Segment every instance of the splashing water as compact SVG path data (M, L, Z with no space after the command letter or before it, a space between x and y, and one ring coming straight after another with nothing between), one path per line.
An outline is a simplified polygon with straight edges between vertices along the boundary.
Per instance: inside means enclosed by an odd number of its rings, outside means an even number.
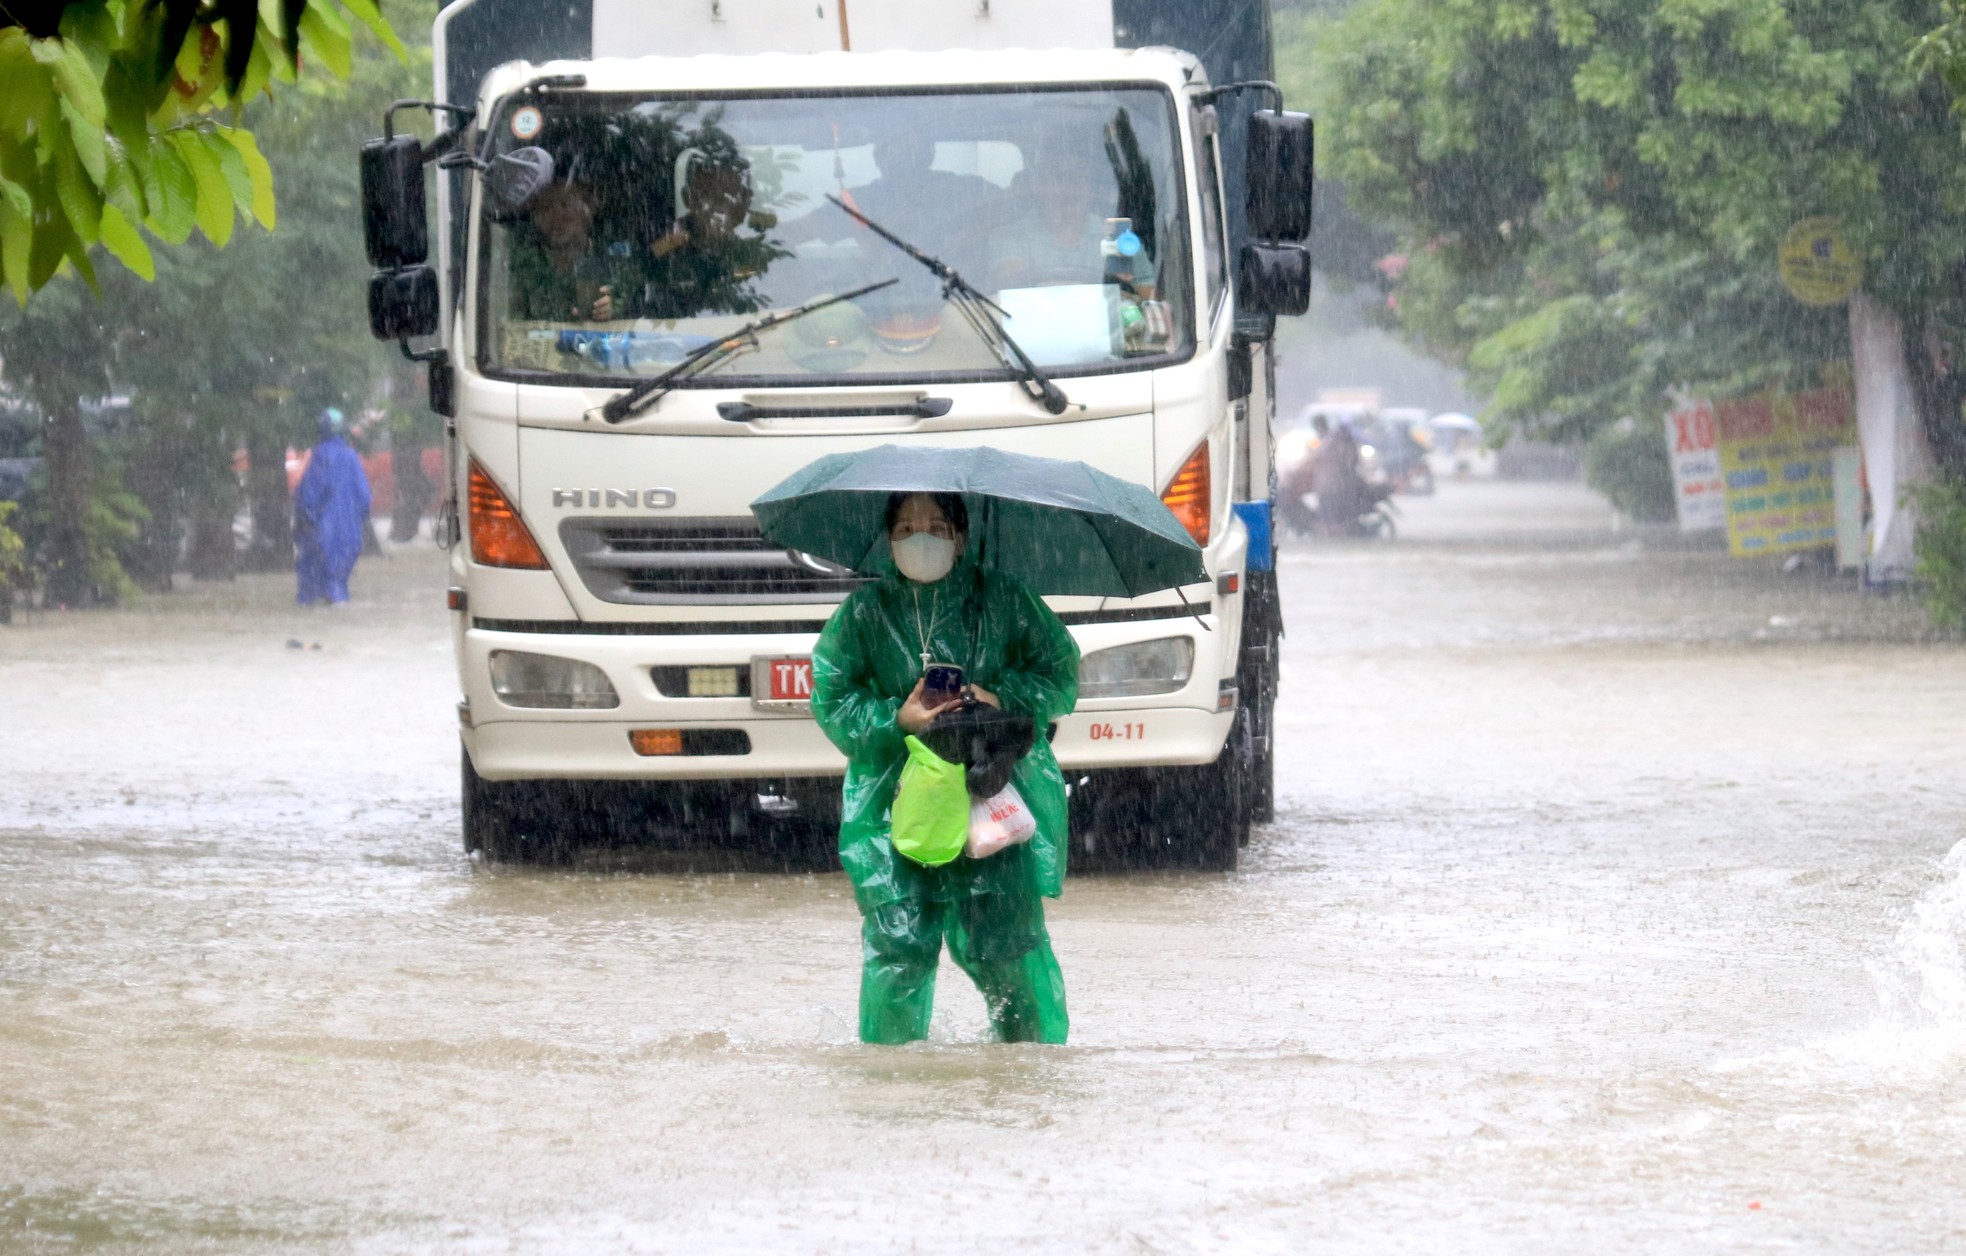
M1718 1059L1713 1066L1717 1075L1752 1077L1764 1082L1784 1081L1810 1090L1832 1077L1843 1084L1859 1078L1865 1086L1899 1083L1916 1087L1953 1075L1966 1058L1966 840L1961 840L1937 866L1938 880L1920 895L1884 953L1865 962L1877 995L1877 1010L1868 1023L1770 1053Z
M1868 965L1880 997L1882 1021L1893 1028L1927 1030L1951 1039L1954 1046L1966 1046L1966 932L1966 840L1960 841L1940 863L1941 881L1921 896L1897 934L1888 955Z

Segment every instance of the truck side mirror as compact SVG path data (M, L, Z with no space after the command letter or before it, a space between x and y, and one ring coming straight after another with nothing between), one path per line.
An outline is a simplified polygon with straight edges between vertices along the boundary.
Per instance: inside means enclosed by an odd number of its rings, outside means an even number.
M372 332L379 339L404 339L435 334L439 328L440 297L436 271L429 265L420 264L391 270L379 270L371 276L368 301Z
M1238 260L1237 283L1238 314L1301 316L1308 311L1311 294L1311 262L1309 250L1301 244L1254 242L1243 244Z
M428 257L428 229L423 172L423 147L412 135L397 135L368 141L361 147L360 160L365 244L370 264L383 270L422 264Z
M1247 180L1246 219L1250 236L1257 239L1301 242L1308 238L1312 223L1314 136L1312 121L1307 114L1259 109L1249 116L1247 131Z

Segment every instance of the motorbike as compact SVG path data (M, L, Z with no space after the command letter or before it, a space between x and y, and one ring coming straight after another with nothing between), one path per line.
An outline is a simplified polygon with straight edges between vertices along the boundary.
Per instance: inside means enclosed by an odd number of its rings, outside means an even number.
M1390 499L1394 489L1390 482L1368 484L1369 504L1355 518L1340 522L1326 521L1316 503L1315 494L1283 495L1278 501L1278 515L1285 530L1297 537L1329 537L1390 540L1396 538L1398 509Z

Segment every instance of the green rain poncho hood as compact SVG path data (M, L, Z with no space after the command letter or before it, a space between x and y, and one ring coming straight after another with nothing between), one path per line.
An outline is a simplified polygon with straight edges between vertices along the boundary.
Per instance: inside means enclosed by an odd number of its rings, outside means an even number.
M924 586L892 574L851 594L830 619L814 650L812 713L821 728L848 758L840 839L841 858L863 913L886 904L1022 891L1059 895L1068 857L1064 780L1043 731L1071 711L1076 701L1079 650L1058 617L1018 579L964 560L941 580ZM1037 832L1029 842L982 861L960 857L942 868L926 869L896 854L890 842L889 813L908 751L895 715L921 675L924 649L937 661L961 665L969 682L995 693L1005 710L1032 715L1041 733L1032 751L1016 766L1012 779L1036 820Z

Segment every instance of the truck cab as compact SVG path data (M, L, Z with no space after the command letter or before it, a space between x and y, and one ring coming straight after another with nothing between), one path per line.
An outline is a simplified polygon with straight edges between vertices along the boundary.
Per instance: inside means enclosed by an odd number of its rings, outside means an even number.
M1223 99L1199 58L1174 48L894 49L508 60L483 76L440 191L441 315L434 328L379 320L378 334L434 330L433 374L450 417L453 624L459 670L466 848L519 857L558 843L552 793L620 781L651 813L743 834L799 814L824 816L844 762L807 714L810 647L829 614L867 576L764 543L748 503L815 457L892 442L980 446L1079 461L1154 489L1203 550L1209 582L1141 599L1050 598L1083 651L1079 705L1050 734L1075 792L1075 823L1117 839L1140 816L1199 803L1195 819L1150 836L1205 866L1226 868L1266 800L1277 622L1269 537L1271 320L1308 299L1308 260L1293 240L1256 240L1238 249L1224 181ZM1257 162L1268 199L1289 199L1290 116L1268 113ZM1011 356L947 281L951 270L985 295L1024 357ZM398 262L378 274L383 309L417 266ZM723 346L713 370L690 369L703 346ZM1308 202L1307 124L1300 191Z

